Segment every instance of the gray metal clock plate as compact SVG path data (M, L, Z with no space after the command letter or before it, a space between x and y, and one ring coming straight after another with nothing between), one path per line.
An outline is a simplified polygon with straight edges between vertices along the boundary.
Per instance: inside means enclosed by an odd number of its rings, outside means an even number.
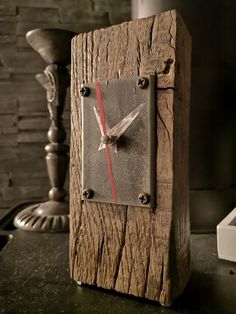
M137 117L121 137L118 142L118 150L117 154L111 145L109 147L112 169L117 197L117 204L150 207L155 207L155 203L156 197L155 192L156 188L155 184L156 172L156 131L155 76L147 76L148 82L148 86L144 88L137 87L137 77L133 79L121 79L99 82L106 123L111 128L115 125L142 103L146 103ZM90 89L90 94L85 97L81 96L82 112L82 191L91 191L92 195L81 196L84 200L110 203L114 203L106 157L105 150L97 151L101 142L101 134L94 111L94 106L98 111L98 105L95 88L96 83L82 85ZM145 205L139 197L143 193L150 198L148 203Z

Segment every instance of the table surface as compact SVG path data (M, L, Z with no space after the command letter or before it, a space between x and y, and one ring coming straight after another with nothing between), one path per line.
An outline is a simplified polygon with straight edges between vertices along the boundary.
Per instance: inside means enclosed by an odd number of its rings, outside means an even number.
M173 307L165 308L156 303L144 299L127 296L113 292L87 286L79 286L69 277L68 256L68 234L48 234L28 232L15 229L6 231L0 229L0 235L7 234L12 234L12 238L0 253L0 313L48 313L52 314L61 313L102 313L111 314L120 313L124 314L133 313L165 313L193 313L236 314L236 263L221 260L217 258L216 241L216 234L191 235L192 273L190 280L182 296L175 300Z

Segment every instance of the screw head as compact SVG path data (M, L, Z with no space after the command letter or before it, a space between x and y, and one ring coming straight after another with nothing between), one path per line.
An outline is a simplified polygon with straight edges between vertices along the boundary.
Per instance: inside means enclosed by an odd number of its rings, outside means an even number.
M83 196L87 199L91 199L92 198L94 194L93 190L89 189L85 189L83 192Z
M143 204L144 205L149 203L150 199L150 198L149 194L145 193L140 193L138 197L138 198L142 205Z
M138 88L139 87L140 89L144 89L148 87L148 83L149 83L147 78L143 77L139 77L137 80L136 84Z
M81 87L80 91L80 95L83 97L88 97L90 94L90 89L88 87L84 86L82 87Z

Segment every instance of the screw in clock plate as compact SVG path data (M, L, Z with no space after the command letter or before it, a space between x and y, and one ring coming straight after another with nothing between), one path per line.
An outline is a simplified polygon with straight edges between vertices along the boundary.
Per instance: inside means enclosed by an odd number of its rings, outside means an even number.
M136 84L138 88L139 87L140 89L144 89L148 87L149 82L147 78L143 77L139 77L137 80Z
M83 192L83 196L87 199L91 199L94 195L94 194L93 190L89 189L85 189Z
M142 205L143 204L144 205L149 203L150 199L150 198L149 194L145 193L140 193L138 197L138 198Z
M83 97L88 97L90 94L90 89L88 87L84 86L82 87L81 87L80 91L80 95Z

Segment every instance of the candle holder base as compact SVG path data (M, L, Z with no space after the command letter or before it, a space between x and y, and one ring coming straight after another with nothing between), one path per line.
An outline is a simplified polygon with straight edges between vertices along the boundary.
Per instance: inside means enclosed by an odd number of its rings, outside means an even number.
M31 205L27 207L17 214L14 220L14 225L18 228L23 230L39 232L69 232L69 223L68 204L67 202L51 201L47 201L47 202Z

